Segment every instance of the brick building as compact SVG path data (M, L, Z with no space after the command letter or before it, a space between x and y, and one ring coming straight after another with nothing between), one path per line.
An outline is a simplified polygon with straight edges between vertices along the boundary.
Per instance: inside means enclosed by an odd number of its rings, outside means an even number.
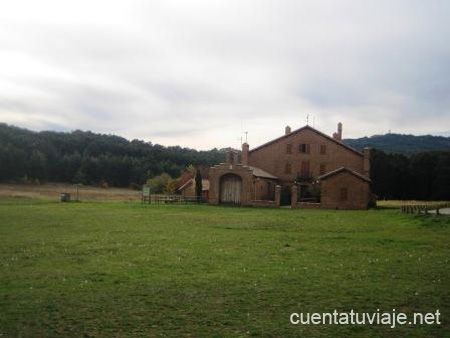
M234 152L228 152L226 162L210 168L210 183L209 202L213 204L226 203L245 205L264 205L269 206L290 205L294 208L301 207L316 207L332 209L364 209L369 206L373 198L370 189L370 152L368 148L362 153L342 143L342 124L339 123L337 132L331 137L309 126L305 126L292 132L290 127L286 127L284 135L251 150L246 142L242 146L241 163L238 163L238 154Z

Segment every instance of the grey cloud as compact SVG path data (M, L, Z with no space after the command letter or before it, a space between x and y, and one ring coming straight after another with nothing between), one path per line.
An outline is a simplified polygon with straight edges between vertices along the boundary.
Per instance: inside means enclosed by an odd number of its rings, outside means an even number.
M123 9L107 3L102 11L82 3L76 6L86 6L87 18L72 16L68 11L56 10L53 21L45 15L45 7L30 20L4 14L0 37L0 51L17 52L32 58L44 70L28 74L21 63L0 67L0 120L36 129L58 128L79 129L119 133L129 138L142 138L156 142L204 148L229 146L240 134L242 129L249 131L255 144L279 135L285 123L299 128L308 113L316 117L317 125L326 132L334 131L335 123L342 120L349 135L354 137L396 130L418 133L427 132L446 133L450 124L449 103L449 67L450 46L447 42L450 26L447 16L450 4L442 1L300 1L227 1L132 1ZM34 95L12 91L12 84L31 90Z

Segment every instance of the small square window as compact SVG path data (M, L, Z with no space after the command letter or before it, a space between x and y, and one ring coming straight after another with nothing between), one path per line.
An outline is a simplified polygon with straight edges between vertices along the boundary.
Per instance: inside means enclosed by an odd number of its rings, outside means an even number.
M326 153L326 145L321 145L320 148L320 153L321 155L325 155Z
M286 149L286 153L288 154L292 154L292 144L287 144Z

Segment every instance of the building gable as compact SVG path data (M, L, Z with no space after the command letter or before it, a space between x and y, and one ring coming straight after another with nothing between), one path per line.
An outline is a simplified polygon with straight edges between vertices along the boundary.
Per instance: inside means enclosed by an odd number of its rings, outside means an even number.
M259 146L249 151L251 153L255 152L264 148L280 141L284 139L288 139L292 138L306 130L309 130L321 137L326 141L330 141L362 157L363 155L362 153L351 147L325 134L308 125L300 128L287 134L270 141Z
M335 170L343 166L350 168L358 172L363 173L363 167L364 155L352 148L345 145L341 142L330 137L309 126L305 126L262 145L248 152L248 164L262 169L281 179L281 181L290 182L301 180L304 181L310 181L325 173Z
M367 177L355 171L345 167L342 167L338 169L325 174L318 177L318 180L321 181L326 180L332 177L337 176L338 176L344 173L348 173L354 176L359 179L367 182L371 182L371 180Z

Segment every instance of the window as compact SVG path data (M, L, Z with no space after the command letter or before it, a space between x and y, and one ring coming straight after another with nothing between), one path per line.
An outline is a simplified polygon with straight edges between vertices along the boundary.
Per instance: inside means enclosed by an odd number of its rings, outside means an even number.
M291 174L292 170L291 164L290 163L286 163L285 168L285 174Z
M325 155L326 153L326 145L321 145L320 148L320 153L321 155Z
M287 144L286 149L286 153L288 154L292 154L292 144Z
M299 147L299 152L302 153L309 153L310 151L310 146L309 144L301 143Z
M326 164L323 163L321 164L320 165L319 175L322 175L326 173Z
M302 161L301 164L300 178L303 179L309 179L310 177L310 162L308 161Z
M341 188L340 191L340 201L347 201L348 197L348 189L346 188Z

